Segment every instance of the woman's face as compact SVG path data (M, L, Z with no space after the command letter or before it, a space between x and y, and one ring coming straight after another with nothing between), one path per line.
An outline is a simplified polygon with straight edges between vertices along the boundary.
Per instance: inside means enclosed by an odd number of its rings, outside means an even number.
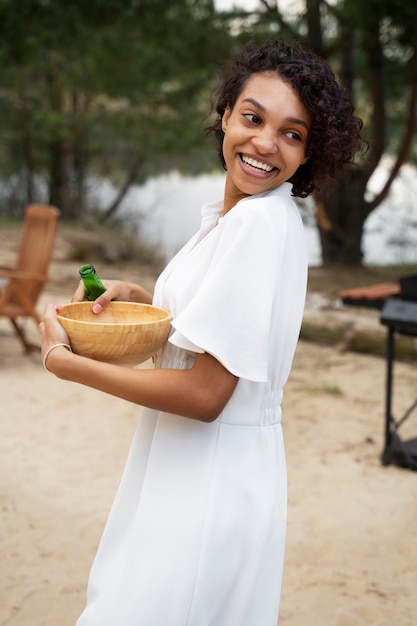
M268 191L289 180L301 164L306 162L306 150L311 120L310 116L296 92L289 83L284 82L275 72L255 73L248 79L233 108L227 108L222 118L222 128L224 132L223 153L227 169L226 180L224 214L242 198Z

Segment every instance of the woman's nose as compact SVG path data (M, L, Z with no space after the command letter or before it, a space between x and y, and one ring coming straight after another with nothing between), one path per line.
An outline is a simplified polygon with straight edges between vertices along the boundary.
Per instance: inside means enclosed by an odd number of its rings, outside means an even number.
M276 151L277 147L277 140L276 133L271 129L266 127L259 129L253 139L253 143L258 150L262 153L272 153Z

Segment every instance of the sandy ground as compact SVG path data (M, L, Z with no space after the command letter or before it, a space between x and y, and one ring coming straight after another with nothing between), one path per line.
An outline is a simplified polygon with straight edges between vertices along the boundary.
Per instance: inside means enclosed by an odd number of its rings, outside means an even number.
M300 341L285 397L284 420L289 479L289 517L284 581L279 626L414 626L417 622L416 596L417 578L417 473L391 466L381 467L380 456L383 444L385 359L355 354ZM39 354L24 355L6 320L0 320L1 478L2 553L1 557L0 626L72 626L83 607L88 573L120 477L140 408L86 388L61 381L44 372ZM67 302L73 290L78 264L65 263L65 250L60 248L52 265L54 280L44 292L39 309L48 301ZM402 415L415 399L417 387L417 364L395 363L394 414ZM404 438L417 436L417 422L415 413L402 429ZM36 339L33 323L27 322L27 331ZM12 260L2 251L1 264ZM120 273L121 268L113 267L107 275ZM152 281L152 277L144 274L136 279ZM378 326L377 318L367 322Z

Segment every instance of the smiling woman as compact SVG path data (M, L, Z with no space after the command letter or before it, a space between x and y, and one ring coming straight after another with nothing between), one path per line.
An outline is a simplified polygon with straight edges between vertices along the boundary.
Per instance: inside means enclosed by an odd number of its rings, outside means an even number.
M208 130L214 132L218 145L218 154L223 167L228 169L223 152L223 142L225 135L223 125L223 117L228 109L233 110L237 101L241 98L242 92L255 77L271 77L280 78L292 94L292 103L299 111L301 106L308 118L295 116L305 124L308 132L305 160L288 180L292 183L292 195L307 198L315 189L329 184L348 167L353 165L355 155L360 153L363 143L361 137L362 121L353 115L353 106L346 90L338 84L330 68L324 60L304 49L299 45L272 41L259 48L256 43L248 43L236 65L231 66L230 70L219 90L216 109L217 118L214 124ZM286 104L283 100L277 99L274 106L278 108ZM288 121L295 121L294 116L290 114Z
M302 221L291 195L307 196L319 182L350 162L360 143L360 121L352 115L352 107L325 62L300 48L274 40L261 46L249 45L234 59L220 88L217 101L217 118L211 128L227 175L223 199L202 206L200 229L170 262L157 281L153 296L141 286L121 281L103 280L106 291L90 304L98 318L113 299L148 303L170 312L172 319L169 339L156 360L156 368L132 369L85 358L67 350L68 336L57 319L61 306L49 304L40 327L43 354L49 371L61 378L80 383L146 407L141 416L118 492L91 571L86 607L77 626L277 626L285 542L287 485L281 404L299 335L306 291L307 257ZM75 302L83 298L84 288L81 283L74 295Z
M306 153L311 118L294 89L274 72L263 72L250 77L239 95L233 109L228 104L222 118L222 130L224 134L222 152L227 173L223 214L229 210L242 198L271 190L290 179L301 165L307 161Z

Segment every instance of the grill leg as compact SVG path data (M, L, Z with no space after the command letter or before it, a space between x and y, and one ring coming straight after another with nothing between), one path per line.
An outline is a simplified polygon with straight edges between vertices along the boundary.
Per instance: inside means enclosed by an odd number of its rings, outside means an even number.
M381 459L382 464L386 465L391 462L392 444L393 435L391 426L393 421L392 414L392 397L393 375L394 349L394 327L389 326L387 336L386 374L386 387L385 410L385 437L384 448Z

